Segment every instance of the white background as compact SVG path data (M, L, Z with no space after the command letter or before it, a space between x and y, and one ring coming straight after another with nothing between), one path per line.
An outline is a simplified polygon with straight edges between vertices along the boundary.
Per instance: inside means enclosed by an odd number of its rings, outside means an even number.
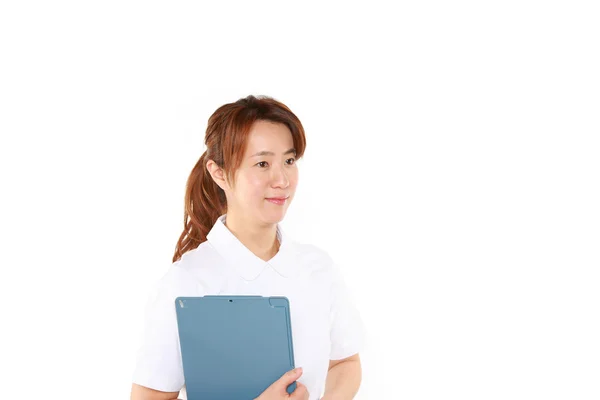
M185 180L202 151L207 118L219 106L250 94L267 94L284 102L304 121L308 147L300 168L299 192L283 225L290 236L325 248L341 265L367 327L369 339L363 358L364 379L357 399L600 399L600 147L597 142L600 131L600 15L589 1L439 1L296 4L255 1L241 3L161 2L45 2L5 1L0 7L0 64L1 284L0 398L123 399L129 396L134 357L141 334L141 316L150 286L166 272L182 227Z

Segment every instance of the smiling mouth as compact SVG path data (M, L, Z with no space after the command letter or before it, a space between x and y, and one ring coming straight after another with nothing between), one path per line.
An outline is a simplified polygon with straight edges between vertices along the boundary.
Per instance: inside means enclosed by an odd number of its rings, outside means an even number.
M282 197L266 198L266 200L274 204L281 205L283 205L289 197L289 196L287 197Z

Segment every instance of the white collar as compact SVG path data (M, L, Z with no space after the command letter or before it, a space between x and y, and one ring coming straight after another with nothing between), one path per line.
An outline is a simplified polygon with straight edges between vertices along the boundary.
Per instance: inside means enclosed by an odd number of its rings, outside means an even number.
M239 240L225 225L226 213L218 218L207 236L207 240L212 246L225 260L243 279L248 281L255 280L266 268L271 267L279 274L287 279L297 275L298 271L298 265L294 261L295 250L292 242L284 233L279 224L277 226L277 234L280 244L278 252L270 261L264 261L253 253L244 245Z

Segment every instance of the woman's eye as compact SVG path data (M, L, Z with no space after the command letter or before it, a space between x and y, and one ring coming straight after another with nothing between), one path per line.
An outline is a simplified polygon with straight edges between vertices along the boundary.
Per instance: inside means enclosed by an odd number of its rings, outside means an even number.
M293 165L295 162L295 158L291 158L287 160L288 164L289 165Z
M268 164L267 162L263 161L261 162L260 162L256 165L258 165L262 168L266 167Z

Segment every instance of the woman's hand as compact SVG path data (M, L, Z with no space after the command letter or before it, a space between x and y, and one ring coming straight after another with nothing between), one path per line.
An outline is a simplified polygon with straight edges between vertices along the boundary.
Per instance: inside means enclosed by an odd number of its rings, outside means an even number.
M296 382L297 387L292 394L287 394L287 387L302 375L302 368L296 368L296 369L289 371L265 390L256 400L309 400L309 395L306 386L299 382Z

